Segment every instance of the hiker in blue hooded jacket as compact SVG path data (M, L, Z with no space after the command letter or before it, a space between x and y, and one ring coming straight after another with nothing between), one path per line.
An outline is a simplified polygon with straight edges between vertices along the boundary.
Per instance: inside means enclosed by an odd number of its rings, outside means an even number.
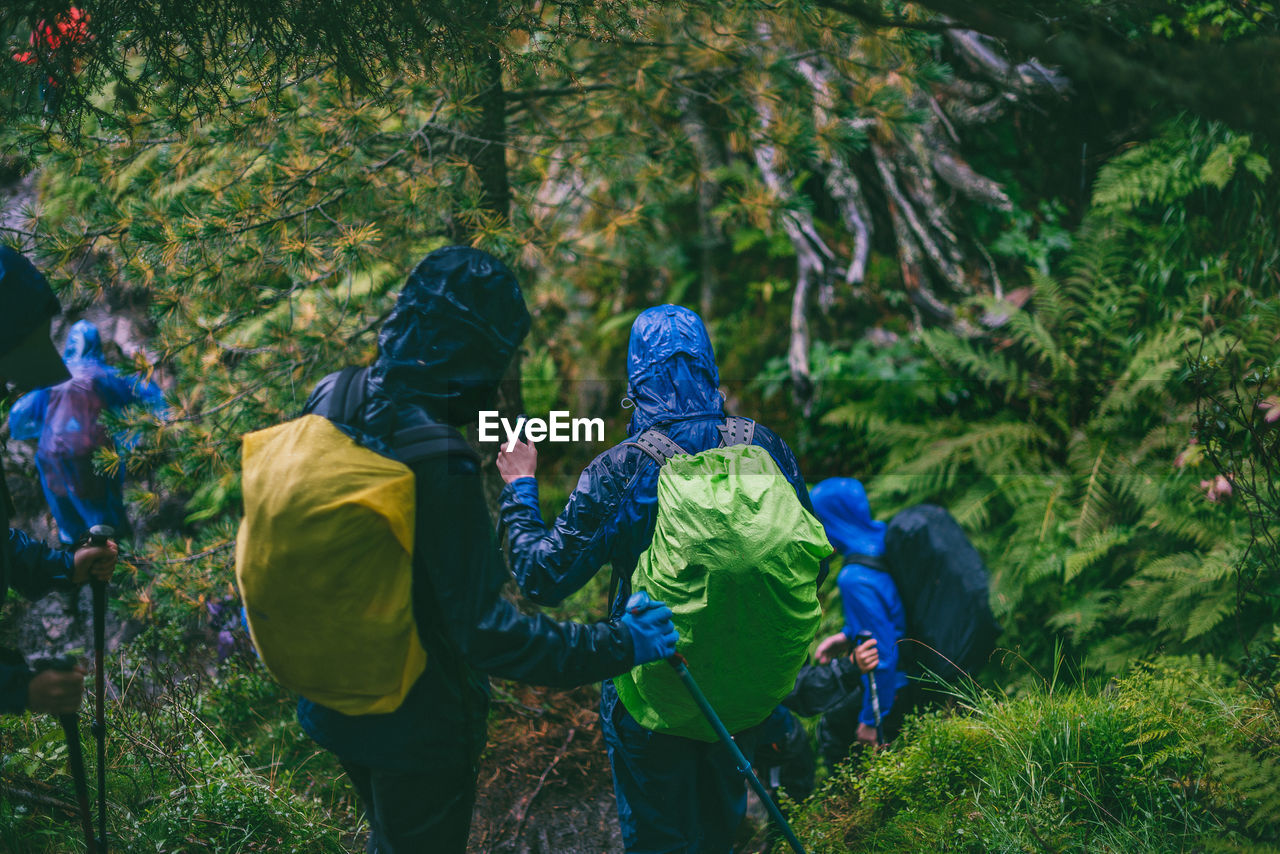
M502 518L508 531L513 568L523 593L539 605L554 605L587 583L605 563L611 564L619 586L611 607L614 618L623 612L638 559L651 543L657 516L658 463L626 441L602 453L584 471L564 510L549 528L542 520L536 477L536 452L532 445L517 443L512 451L499 453L498 466L507 484L500 498ZM612 680L603 684L601 703L602 728L612 768L623 840L628 852L728 852L746 807L745 784L724 746L651 731L636 722L620 701ZM645 310L633 323L627 359L630 401L635 405L628 432L632 438L656 426L689 454L719 446L725 417L713 349L702 319L688 308L666 305ZM753 442L769 452L807 510L812 507L796 459L785 443L763 425L756 425ZM760 726L734 735L739 746L749 758Z
M478 762L486 737L489 675L552 686L569 686L599 681L674 652L677 637L668 608L640 593L628 604L635 611L613 621L584 625L522 614L500 593L511 576L503 561L483 495L480 473L472 456L430 455L410 465L415 481L412 607L418 633L428 654L426 668L397 710L386 714L346 715L304 698L298 704L299 723L314 740L337 755L357 791L371 826L367 851L382 854L465 851L476 790ZM531 322L516 278L501 261L480 250L455 245L432 252L413 270L379 333L377 360L359 380L364 383L363 404L345 425L371 447L389 455L394 433L422 426L475 424L480 410L494 407L498 387ZM334 418L340 372L321 379L303 409Z
M6 398L9 384L26 389L59 382L67 377L67 370L49 339L49 319L61 310L44 277L25 256L7 247L0 246L0 301L6 308L0 316L0 398ZM11 587L32 601L56 590L72 590L92 578L109 581L116 563L117 545L110 541L104 546L85 546L73 552L55 550L7 524L14 513L3 469L3 448L0 444L0 509L6 517L7 537L0 547L0 603ZM85 669L79 666L67 671L48 669L34 674L19 655L12 660L0 661L0 713L15 714L29 711L62 715L76 712L81 702Z
M124 437L112 437L98 419L103 410L116 411L139 402L155 413L165 406L161 389L139 376L127 376L105 363L99 330L92 322L81 320L72 326L64 347L63 360L71 376L66 381L30 392L17 400L10 413L11 437L21 440L38 440L36 462L47 503L57 523L59 536L64 545L78 541L95 525L109 525L120 535L129 536L130 528L123 501L124 466L120 466L115 476L95 472L92 458L98 449L128 444Z
M863 696L826 712L819 724L819 743L830 767L844 758L853 742L877 745L876 723L869 681L874 673L879 701L882 726L886 740L891 739L900 725L901 711L894 698L909 685L907 678L898 668L899 644L905 633L904 607L894 582L881 565L886 524L873 519L863 485L853 478L829 478L815 485L811 493L814 508L831 542L845 559L837 578L845 620L844 630L821 640L814 656L822 664L848 649L858 632L869 631L873 637L857 649L856 660L863 672Z

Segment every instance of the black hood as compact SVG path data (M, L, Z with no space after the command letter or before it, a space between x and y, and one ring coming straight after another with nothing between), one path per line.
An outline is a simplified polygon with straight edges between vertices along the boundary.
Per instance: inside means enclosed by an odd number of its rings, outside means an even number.
M372 383L395 401L420 403L433 417L455 425L475 422L479 410L493 408L497 390L514 354L528 332L531 321L516 278L503 262L483 251L463 246L450 246L433 252L424 258L410 274L392 312L380 331L378 356L371 374Z

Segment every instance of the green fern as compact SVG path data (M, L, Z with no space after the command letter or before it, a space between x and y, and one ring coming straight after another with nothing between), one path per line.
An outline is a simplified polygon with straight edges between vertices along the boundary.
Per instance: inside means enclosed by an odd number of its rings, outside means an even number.
M1139 146L1114 159L1100 171L1094 186L1093 203L1103 213L1129 212L1143 205L1172 203L1201 188L1208 187L1221 191L1242 167L1252 179L1265 181L1272 171L1266 157L1251 151L1251 137L1234 133L1221 126L1192 119L1182 119L1169 124L1161 136L1146 145Z

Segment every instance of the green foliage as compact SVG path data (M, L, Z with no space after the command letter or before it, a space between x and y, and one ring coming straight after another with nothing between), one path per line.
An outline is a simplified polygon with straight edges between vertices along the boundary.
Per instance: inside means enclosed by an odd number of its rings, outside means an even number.
M958 693L956 715L933 713L911 719L890 750L845 764L804 806L795 823L802 840L814 851L1009 851L1030 850L1140 852L1155 850L1197 850L1210 842L1235 850L1280 843L1274 766L1280 722L1252 689L1231 679L1221 664L1197 659L1164 659L1136 668L1110 687L1067 687L1042 680L1011 696L971 689Z
M1091 215L1077 234L1059 277L1032 272L1030 299L1021 305L982 298L973 306L982 332L924 331L916 338L929 355L921 375L948 376L946 397L904 383L894 388L900 399L893 409L854 393L824 413L824 424L853 431L872 448L871 498L880 517L920 500L943 503L970 529L993 571L994 608L1010 633L1001 641L1042 662L1053 644L1043 626L1066 633L1076 654L1095 666L1118 671L1129 659L1160 649L1210 649L1232 654L1277 618L1276 602L1263 584L1238 585L1248 557L1249 526L1232 502L1211 487L1218 472L1244 472L1238 453L1214 469L1192 433L1205 433L1187 363L1191 347L1217 365L1237 335L1246 339L1255 365L1275 354L1273 324L1258 323L1264 295L1276 292L1266 267L1276 258L1276 217L1265 201L1270 172L1246 167L1254 153L1250 139L1186 119L1106 165L1099 176ZM1236 407L1260 426L1270 382L1255 386L1248 404ZM1225 389L1238 369L1198 379L1199 388ZM1270 469L1255 468L1251 483L1274 484ZM1274 456L1265 444L1249 451L1256 461ZM1225 234L1237 225L1245 239L1232 243ZM1274 505L1264 503L1252 517L1261 520ZM858 370L827 360L856 378Z
M1234 566L1242 606L1261 613L1274 612L1276 587L1280 577L1280 460L1280 432L1275 423L1280 414L1280 389L1277 382L1280 362L1276 346L1276 323L1280 316L1274 304L1258 305L1252 324L1241 331L1229 350L1218 357L1202 353L1190 361L1192 383L1199 392L1195 416L1195 432L1204 460L1217 472L1216 484L1231 495L1248 525L1248 536ZM1265 677L1268 644L1263 640L1261 651L1253 652L1248 670Z
M946 110L969 109L964 70L938 61L938 37L910 29L879 32L810 7L691 4L494 7L500 14L457 22L431 6L402 37L439 46L462 26L479 28L475 50L441 50L428 66L380 81L377 96L349 89L346 64L295 68L266 87L231 54L210 51L179 81L167 80L163 61L153 71L158 92L136 91L129 111L86 114L77 144L7 125L0 144L35 145L42 169L38 215L22 224L71 313L109 302L144 305L155 369L172 384L169 419L124 418L146 441L122 459L136 487L130 498L144 515L163 516L129 557L139 589L128 597L130 613L182 619L191 608L230 590L229 561L240 500L239 437L295 414L319 377L345 363L371 360L376 330L405 274L422 255L448 241L463 240L498 253L517 268L536 320L522 382L531 415L562 407L579 416L612 415L611 431L621 431L625 329L638 310L658 302L698 302L721 343L727 394L755 394L746 385L763 361L787 350L777 334L790 312L798 248L783 225L791 215L816 215L833 257L828 278L857 250L848 217L827 215L839 193L865 184L855 208L883 234L893 233L884 193L891 190L921 209L921 231L909 240L941 246L927 275L954 288L989 273L968 232L968 217L953 216L931 176L933 149L945 146L949 166L999 202L1001 188L975 174L942 131ZM261 67L294 55L271 52L283 33L315 32L315 45L335 44L326 15L299 23L287 4L262 12ZM202 23L221 22L209 38L236 40L240 6L216 10L164 10L181 22L172 58L186 56ZM146 50L147 40L106 44L129 27L103 12L92 51ZM406 58L381 42L390 14L371 24L367 73ZM572 479L589 453L548 447L542 471ZM898 274L867 276L861 286L871 298L903 307ZM222 82L179 110L166 99L206 74ZM868 270L893 271L902 245L868 248ZM235 113L188 121L211 104L231 101ZM85 69L79 83L91 88L105 67ZM490 139L505 139L495 175ZM480 55L491 48L501 60L498 70ZM388 4L351 5L371 15Z
M1196 0L1177 4L1182 7L1180 14L1157 14L1151 23L1151 32L1172 39L1183 35L1208 41L1226 40L1259 32L1259 25L1275 18L1276 10L1272 3L1239 3L1226 0Z
M107 779L108 833L119 850L170 852L342 852L342 833L354 825L350 799L335 759L312 744L293 721L293 702L254 661L229 660L211 682L199 676L180 676L168 684L162 681L191 666L190 656L179 652L190 640L153 630L138 640L123 665L132 675L124 697L108 705L109 742ZM9 794L0 816L0 838L8 850L32 853L78 850L79 824L50 804L75 804L61 728L50 715L0 718L0 747L6 759L0 767L0 782ZM88 708L81 712L81 734L85 756L94 756Z
M1056 201L1041 201L1035 214L1024 210L1014 210L1009 229L992 243L991 250L996 254L1021 260L1033 268L1042 276L1049 276L1051 264L1062 253L1070 249L1072 242L1070 231L1061 224L1066 212L1064 205Z

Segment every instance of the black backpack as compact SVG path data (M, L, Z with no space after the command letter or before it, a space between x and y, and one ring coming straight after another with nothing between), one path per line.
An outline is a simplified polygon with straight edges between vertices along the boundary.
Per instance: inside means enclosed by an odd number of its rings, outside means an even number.
M943 508L922 503L894 515L887 528L883 564L896 585L905 613L906 634L900 647L900 669L915 677L931 671L951 684L980 670L990 657L1002 629L994 617L989 604L989 577L981 557L955 519Z

